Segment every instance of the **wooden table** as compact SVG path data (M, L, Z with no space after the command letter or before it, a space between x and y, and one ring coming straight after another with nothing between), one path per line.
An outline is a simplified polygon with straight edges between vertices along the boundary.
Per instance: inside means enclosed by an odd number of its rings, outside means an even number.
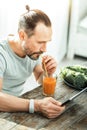
M67 104L66 109L64 113L58 117L54 119L49 119L45 117L40 113L28 114L30 113L24 112L10 113L0 112L0 130L87 130L87 92L85 92L79 96L71 102L72 103ZM54 97L56 100L63 101L69 97L70 97L78 92L77 90L71 88L64 84L64 82L60 80L58 80ZM29 92L28 92L21 97L26 98L32 99L30 98L37 99L41 99L45 97L42 94L42 88L40 85L39 87Z

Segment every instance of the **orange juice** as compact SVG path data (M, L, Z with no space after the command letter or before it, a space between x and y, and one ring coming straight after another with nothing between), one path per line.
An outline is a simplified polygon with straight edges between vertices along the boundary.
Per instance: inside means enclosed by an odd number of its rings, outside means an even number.
M56 78L52 77L44 77L43 82L43 94L47 96L53 96L55 91L56 83Z

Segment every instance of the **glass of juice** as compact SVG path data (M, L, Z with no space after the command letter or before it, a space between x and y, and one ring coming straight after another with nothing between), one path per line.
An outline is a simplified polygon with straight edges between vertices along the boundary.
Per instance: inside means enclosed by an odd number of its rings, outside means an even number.
M43 80L43 95L48 96L53 96L55 92L56 82L56 77L45 77L44 75Z

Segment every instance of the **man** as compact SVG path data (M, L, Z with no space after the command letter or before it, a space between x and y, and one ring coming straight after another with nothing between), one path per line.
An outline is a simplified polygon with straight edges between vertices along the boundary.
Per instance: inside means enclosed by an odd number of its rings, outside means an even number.
M28 77L33 73L31 72L33 72L37 81L41 82L42 78L44 74L44 69L40 63L40 55L46 51L46 48L47 42L51 40L52 32L50 19L48 17L45 13L39 10L29 10L28 6L27 5L28 12L22 15L21 16L19 20L18 31L18 36L9 36L7 40L3 41L0 45L0 94L0 111L14 112L15 111L23 111L27 112L28 111L31 113L40 111L41 112L46 116L49 118L54 118L61 114L64 111L65 107L61 107L61 103L50 97L39 100L35 100L31 99L32 100L27 99L23 99L19 97L23 89L23 85ZM47 71L50 77L51 76L52 76L56 69L57 65L56 61L50 56L45 56L44 58L43 56L42 65L44 61L45 62Z

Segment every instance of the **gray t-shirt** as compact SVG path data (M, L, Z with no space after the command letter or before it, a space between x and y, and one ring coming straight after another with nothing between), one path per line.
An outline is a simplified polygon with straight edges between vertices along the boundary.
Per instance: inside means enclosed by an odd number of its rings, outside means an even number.
M40 64L40 59L36 60L32 60L27 56L24 58L22 58L16 55L10 47L7 40L6 40L2 42L0 42L0 78L4 79L3 80L2 92L4 92L12 95L19 96L20 96L22 91L23 91L23 85L28 77L32 74L33 70L36 65Z

